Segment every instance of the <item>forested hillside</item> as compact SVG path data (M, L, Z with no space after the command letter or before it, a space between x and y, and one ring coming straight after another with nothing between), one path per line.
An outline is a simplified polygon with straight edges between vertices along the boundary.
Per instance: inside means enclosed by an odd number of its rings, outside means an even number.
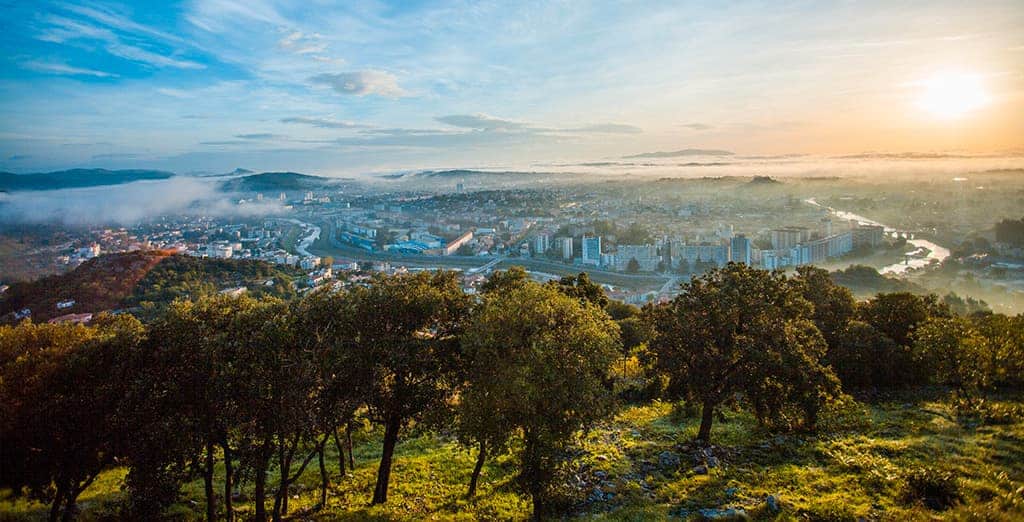
M190 257L161 251L146 251L103 255L87 261L67 274L49 276L32 282L14 282L0 300L0 318L26 308L31 309L33 319L38 322L69 313L95 313L132 307L148 318L177 298L194 298L215 293L224 288L245 286L254 294L289 298L296 295L292 282L301 273L289 268L260 261L232 260ZM75 305L65 309L57 309L57 302L75 300Z

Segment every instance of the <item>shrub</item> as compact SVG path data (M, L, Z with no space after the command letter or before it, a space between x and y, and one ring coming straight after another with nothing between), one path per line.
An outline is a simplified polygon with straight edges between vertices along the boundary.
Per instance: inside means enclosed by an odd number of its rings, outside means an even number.
M909 502L921 501L929 508L940 511L948 508L961 499L959 479L950 471L944 471L929 467L921 467L913 470L906 475L904 497Z

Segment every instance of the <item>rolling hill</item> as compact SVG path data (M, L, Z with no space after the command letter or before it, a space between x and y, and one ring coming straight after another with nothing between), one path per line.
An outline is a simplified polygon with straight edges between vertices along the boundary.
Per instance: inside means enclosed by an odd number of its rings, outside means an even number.
M292 172L264 172L235 178L222 182L220 186L221 190L232 192L280 191L301 190L312 190L335 184L336 180L329 178Z
M253 260L214 259L185 256L162 251L148 251L110 254L91 259L68 273L46 277L32 282L13 283L0 300L0 318L9 318L11 313L28 307L32 312L32 319L37 322L70 313L92 313L127 308L144 320L151 317L175 299L212 294L229 287L246 286L250 293L290 297L296 295L292 283L301 273L291 268ZM56 303L73 298L75 305L58 311Z
M153 170L139 170L73 169L69 170L42 173L18 174L4 172L0 173L0 190L6 191L51 190L116 185L138 181L167 179L173 177L175 173Z

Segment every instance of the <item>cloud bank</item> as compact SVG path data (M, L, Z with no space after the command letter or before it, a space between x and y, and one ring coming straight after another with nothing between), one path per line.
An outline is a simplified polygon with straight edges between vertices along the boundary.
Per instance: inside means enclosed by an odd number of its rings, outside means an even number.
M71 225L116 224L131 224L164 215L236 216L245 217L275 214L284 210L276 199L240 204L216 188L216 181L182 176L176 176L165 180L137 182L114 186L94 187L45 191L31 191L0 194L0 220L11 223L61 223Z

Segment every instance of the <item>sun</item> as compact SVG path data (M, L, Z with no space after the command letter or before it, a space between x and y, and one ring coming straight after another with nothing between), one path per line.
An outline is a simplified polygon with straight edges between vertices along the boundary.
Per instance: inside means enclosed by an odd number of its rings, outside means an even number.
M944 119L955 119L963 117L989 104L990 98L980 75L960 72L947 72L937 74L919 83L923 89L920 97L917 102L917 106L933 116Z

